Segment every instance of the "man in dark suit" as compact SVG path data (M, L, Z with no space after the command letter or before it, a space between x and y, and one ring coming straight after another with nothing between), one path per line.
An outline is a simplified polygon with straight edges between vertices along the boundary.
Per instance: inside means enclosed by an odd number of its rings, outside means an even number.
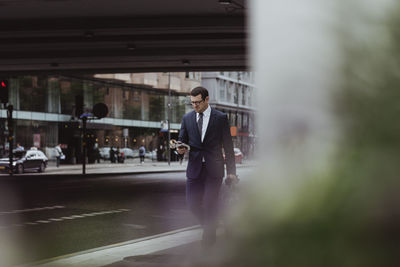
M187 177L186 192L186 198L188 206L191 211L199 220L203 228L203 245L208 246L213 245L216 240L217 218L219 202L219 193L224 175L224 160L222 149L223 148L225 152L225 160L227 168L227 179L236 179L236 169L233 149L233 145L231 136L229 122L226 114L211 108L209 105L209 97L207 89L201 87L197 87L192 90L190 95L191 101L194 111L185 114L182 120L179 141L190 145L189 159L186 173ZM188 150L183 147L177 147L178 154L184 154Z

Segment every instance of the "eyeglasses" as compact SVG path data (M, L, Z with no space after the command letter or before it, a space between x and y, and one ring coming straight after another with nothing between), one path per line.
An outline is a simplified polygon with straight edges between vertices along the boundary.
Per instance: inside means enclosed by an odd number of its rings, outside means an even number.
M191 104L194 105L198 105L204 101L205 100L201 100L199 101L191 101Z

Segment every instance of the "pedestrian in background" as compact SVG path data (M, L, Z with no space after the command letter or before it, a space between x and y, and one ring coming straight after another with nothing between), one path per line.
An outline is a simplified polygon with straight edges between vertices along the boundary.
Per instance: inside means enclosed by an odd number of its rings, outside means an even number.
M24 147L22 146L18 143L17 142L16 149L14 150L19 151L24 151Z
M115 163L116 161L116 154L115 156L116 150L115 152L114 147L111 147L110 150L109 155L110 153L110 159L111 163Z
M146 151L145 147L143 145L139 148L139 152L140 162L142 165L144 162L145 155Z
M209 95L207 89L203 87L195 87L190 94L191 102L194 109L195 110L184 115L178 140L190 146L189 159L186 173L187 177L186 190L186 197L188 206L192 213L197 217L203 228L203 237L202 241L203 247L209 247L214 245L216 241L216 235L219 200L219 193L224 175L224 160L221 147L225 152L227 175L227 179L237 179L233 145L228 118L226 114L214 109L209 106ZM177 148L178 154L184 154L189 150L185 147L181 146Z
M58 168L60 164L60 161L61 157L63 154L61 147L61 144L57 144L59 145L56 145L55 149L56 153L56 167Z
M101 157L98 145L98 143L95 143L94 146L93 151L95 159L96 162L97 160L97 163L100 163L100 157Z

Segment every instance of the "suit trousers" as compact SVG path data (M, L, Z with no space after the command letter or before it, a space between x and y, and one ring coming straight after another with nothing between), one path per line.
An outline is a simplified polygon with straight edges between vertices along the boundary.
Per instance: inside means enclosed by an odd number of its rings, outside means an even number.
M205 233L209 233L214 236L217 226L218 213L219 201L219 192L221 187L222 181L222 177L210 177L207 173L204 163L199 177L195 178L188 178L186 185L186 198L187 204L191 212L196 216L200 223L203 227Z

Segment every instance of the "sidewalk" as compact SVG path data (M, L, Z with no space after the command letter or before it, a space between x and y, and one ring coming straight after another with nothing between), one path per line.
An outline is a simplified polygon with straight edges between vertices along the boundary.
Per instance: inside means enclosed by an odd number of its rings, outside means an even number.
M167 162L152 161L150 160L146 161L142 164L140 164L139 159L129 159L122 163L111 163L107 161L99 163L90 164L86 164L86 173L85 175L89 177L94 176L121 175L126 174L162 173L165 172L186 172L187 161L183 161L181 165L178 161L172 161L169 166ZM22 174L21 176L37 175L44 176L58 176L79 175L83 175L82 164L77 164L73 165L65 164L60 165L58 169L55 165L55 162L49 162L47 167L44 173L31 172ZM236 168L248 167L257 165L252 161L244 161L243 164L236 164ZM1 174L2 177L8 177L8 174ZM15 174L16 176L20 176L20 174Z
M99 163L90 164L86 164L86 175L101 175L124 174L146 173L169 172L184 171L186 170L187 162L185 161L181 164L175 161L171 162L169 166L167 162L150 161L152 160L145 161L143 164L140 164L139 159L129 159L122 163L111 163L107 161ZM54 162L49 162L48 166L45 171L42 175L59 175L82 174L82 164L68 165L62 165L58 168L56 167Z

